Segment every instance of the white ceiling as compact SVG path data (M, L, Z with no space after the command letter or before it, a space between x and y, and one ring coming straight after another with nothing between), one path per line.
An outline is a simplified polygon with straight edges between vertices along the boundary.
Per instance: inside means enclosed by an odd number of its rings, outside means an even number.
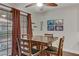
M20 9L25 11L26 12L32 13L33 12L46 12L50 10L52 10L58 8L66 7L71 6L75 6L75 5L79 6L79 3L56 3L59 5L57 7L53 7L43 6L43 9L41 11L40 8L35 5L36 6L32 6L27 8L25 6L29 4L27 3L14 3L8 4L8 3L4 5L6 5Z

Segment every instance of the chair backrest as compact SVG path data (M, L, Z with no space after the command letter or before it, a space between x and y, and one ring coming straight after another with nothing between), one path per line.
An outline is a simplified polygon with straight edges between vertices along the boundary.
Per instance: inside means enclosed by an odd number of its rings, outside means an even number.
M23 54L24 56L24 53L28 53L30 56L31 54L31 48L32 48L31 44L32 46L31 41L32 40L28 39L28 36L30 35L26 34L22 34L22 38L17 40L18 51L18 55L21 56ZM26 55L27 54L25 54L25 55Z
M56 55L61 56L63 55L63 46L64 40L64 36L61 38L60 39L58 50L58 54Z
M32 48L36 47L37 50L41 49L39 47L39 43L31 40L29 39L25 40L27 39L19 39L18 41L17 39L18 49L18 54L19 56L23 55L27 55L31 56L32 54Z
M49 36L53 36L53 34L49 34L45 33L44 35Z
M53 34L46 34L48 33L44 34L47 38L49 43L49 44L47 45L52 46L53 36Z

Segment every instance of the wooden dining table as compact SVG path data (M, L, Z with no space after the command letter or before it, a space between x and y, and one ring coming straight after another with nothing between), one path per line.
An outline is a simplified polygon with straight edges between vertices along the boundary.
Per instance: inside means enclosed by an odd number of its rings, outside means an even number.
M41 51L42 51L47 48L48 44L50 44L50 42L48 40L46 36L33 36L32 39L21 38L23 39L21 40L25 40L29 42L30 40L31 42L31 46L29 47L37 46L37 49ZM58 40L58 37L53 37L52 39L52 43L57 40ZM42 55L42 52L41 53Z

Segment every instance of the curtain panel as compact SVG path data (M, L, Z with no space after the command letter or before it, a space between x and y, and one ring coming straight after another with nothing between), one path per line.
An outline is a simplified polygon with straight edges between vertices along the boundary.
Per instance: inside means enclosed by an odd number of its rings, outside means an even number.
M28 14L27 17L28 22L27 20L28 25L27 23L27 29L28 39L31 39L33 35L32 34L32 25L31 18L31 14Z
M20 11L14 8L12 8L12 54L13 56L18 55L17 40L20 39Z

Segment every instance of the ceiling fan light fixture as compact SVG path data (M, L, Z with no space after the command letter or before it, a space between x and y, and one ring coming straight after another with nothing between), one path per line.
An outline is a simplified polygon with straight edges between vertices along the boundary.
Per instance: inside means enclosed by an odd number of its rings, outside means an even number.
M38 7L42 7L43 5L43 3L38 3L36 4Z

